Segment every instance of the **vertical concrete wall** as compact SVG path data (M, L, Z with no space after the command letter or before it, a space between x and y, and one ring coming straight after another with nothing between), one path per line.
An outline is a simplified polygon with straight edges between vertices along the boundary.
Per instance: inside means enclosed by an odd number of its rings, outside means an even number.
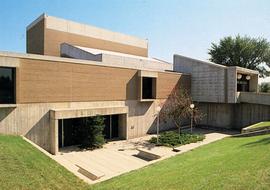
M270 106L270 93L264 93L248 92L238 92L239 96L238 97L238 102L257 104L266 105Z
M194 101L205 102L215 102L222 103L226 102L227 97L226 82L227 84L226 67L224 66L204 62L185 57L178 55L174 55L174 71L186 73L191 73L191 91L192 97Z
M27 27L27 53L31 53L48 55L55 56L60 56L60 44L64 43L64 42L72 44L86 47L118 52L141 56L148 57L148 42L147 40L128 35L123 34L87 25L74 22L67 20L46 15L42 15Z
M232 129L240 129L249 125L262 121L270 120L270 106L264 105L244 103L236 104L211 103L201 103L200 102L199 107L204 114L203 120L198 124L206 126L225 128Z
M250 83L249 84L250 92L258 92L258 83L259 75L251 75Z
M228 67L227 72L227 98L228 96L227 101L229 103L236 103L237 101L237 95L236 97L237 89L237 82L236 77L237 79L237 73L236 68L232 68Z
M128 107L127 119L119 118L120 136L128 139L142 136L156 131L156 108L160 103L161 101L165 101L165 99L159 99L152 102L140 102L136 100L120 101L109 101L87 102L52 103L19 104L14 108L0 108L0 133L5 134L23 135L41 147L48 151L55 150L55 142L56 139L58 143L58 137L57 130L53 127L58 125L57 120L52 120L50 117L50 109L67 109L72 108L76 109L85 108L92 108L117 107ZM160 126L161 131L174 126L169 126L164 124Z

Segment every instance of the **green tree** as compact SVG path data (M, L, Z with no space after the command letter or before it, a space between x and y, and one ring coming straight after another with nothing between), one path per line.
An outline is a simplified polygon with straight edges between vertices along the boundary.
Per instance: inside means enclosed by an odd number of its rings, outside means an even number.
M246 68L259 71L261 77L269 76L269 73L262 64L267 64L265 65L270 66L270 43L266 39L260 38L251 38L246 36L244 37L237 35L235 38L231 37L226 37L220 40L218 44L212 43L211 47L208 53L210 56L209 60L215 63L227 66L237 66Z
M82 128L82 143L81 147L89 149L102 148L103 144L105 144L105 140L104 138L103 131L105 126L104 121L104 117L100 116L94 116L96 117L85 118L82 123L83 127Z
M266 83L261 83L259 87L260 88L260 92L270 93L270 83L268 83L264 82Z

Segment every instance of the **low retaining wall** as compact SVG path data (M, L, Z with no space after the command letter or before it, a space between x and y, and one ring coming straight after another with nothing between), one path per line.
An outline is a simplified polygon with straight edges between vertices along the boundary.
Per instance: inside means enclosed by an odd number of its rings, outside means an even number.
M265 130L270 130L270 126L265 126L267 127L252 128L247 127L242 129L241 133L246 133L258 131Z
M244 103L235 104L215 103L199 103L200 110L204 113L204 117L199 123L199 125L203 126L216 127L228 129L233 129L240 130L245 127L262 121L270 120L270 106L264 105Z
M253 136L262 135L269 134L270 133L270 129L264 129L266 130L261 130L257 131L249 132L241 134L233 135L233 137L249 137Z

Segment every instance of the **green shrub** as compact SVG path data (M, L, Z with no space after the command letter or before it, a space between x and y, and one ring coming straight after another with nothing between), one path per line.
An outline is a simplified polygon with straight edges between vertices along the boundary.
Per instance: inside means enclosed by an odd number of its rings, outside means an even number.
M168 131L160 134L159 138L159 142L158 144L160 145L172 147L179 145L181 145L193 143L200 141L202 141L205 137L204 135L200 134L194 134L184 133L180 134L174 131ZM157 139L156 137L152 137L149 141L151 143L157 144Z
M82 134L82 143L81 148L94 149L98 148L102 148L103 144L105 144L105 140L104 138L103 131L105 126L104 121L104 117L100 116L97 116L93 117L87 118L83 121Z

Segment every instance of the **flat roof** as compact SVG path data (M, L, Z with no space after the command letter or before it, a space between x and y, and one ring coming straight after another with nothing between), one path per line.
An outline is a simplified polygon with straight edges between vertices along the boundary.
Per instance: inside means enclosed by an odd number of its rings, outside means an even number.
M120 44L124 44L137 47L148 49L148 40L125 34L117 32L115 32L105 29L97 27L68 20L51 16L48 15L44 13L41 15L35 20L27 26L27 30L31 29L34 26L40 21L43 19L46 19L45 26L45 28L50 29L56 30L69 33L77 34L79 35L91 37L108 41L116 42Z
M207 61L193 58L177 54L174 54L174 56L176 56L186 59L190 59L188 60L194 61L200 63L207 64L211 66L219 67L223 68L227 68L227 66L222 65L214 63L214 62Z
M186 59L190 59L189 60L204 64L209 64L207 65L223 68L234 68L239 71L242 72L255 74L259 74L259 72L258 71L246 68L237 66L227 66L215 63L210 61L206 61L198 59L190 58L192 57L187 57L182 55L176 54L173 55L176 56Z
M67 45L75 47L84 51L90 53L94 55L98 55L103 54L111 55L123 57L133 58L135 59L151 61L156 62L167 64L172 64L158 59L147 57L140 56L134 55L123 53L110 51L98 49L85 47L81 46L72 45L70 44L65 43L63 44L67 44Z
M68 58L54 56L42 55L34 54L18 53L12 52L0 51L0 57L9 57L14 58L31 59L47 61L52 61L69 63L78 64L82 64L98 66L105 67L118 68L127 69L138 70L153 71L161 73L172 73L172 72L156 70L155 69L151 69L141 68L143 69L134 68L134 66L129 64L128 64L124 66L126 67L114 65L116 66L107 65L106 63L94 61L78 59ZM176 72L175 74L173 71L173 74L189 75L191 74Z

